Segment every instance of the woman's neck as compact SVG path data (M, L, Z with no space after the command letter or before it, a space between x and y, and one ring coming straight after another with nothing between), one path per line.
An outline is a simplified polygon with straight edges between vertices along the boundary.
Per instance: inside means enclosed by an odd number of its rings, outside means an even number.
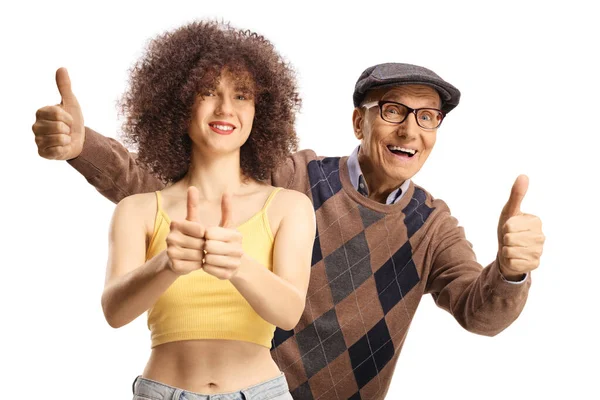
M233 155L222 156L211 158L200 156L196 157L192 156L190 167L187 173L181 181L181 183L187 186L194 186L199 190L200 198L212 201L212 200L219 201L224 193L238 193L245 180L240 167L239 154L231 154Z

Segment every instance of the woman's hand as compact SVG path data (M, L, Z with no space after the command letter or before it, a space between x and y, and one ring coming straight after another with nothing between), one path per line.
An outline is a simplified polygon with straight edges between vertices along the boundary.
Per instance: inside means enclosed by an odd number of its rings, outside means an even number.
M237 273L242 264L241 260L244 254L242 243L243 235L238 231L231 227L233 219L232 220L231 198L229 194L224 194L221 202L222 214L221 221L219 226L207 228L205 232L205 262L203 267L206 272L222 280L231 280Z
M172 271L178 275L184 275L202 268L203 264L205 244L205 236L206 230L200 221L198 209L199 199L199 195L198 190L194 187L189 187L187 194L187 215L185 220L181 221L172 221L170 227L170 232L166 239L167 245L167 254L170 260L169 267Z

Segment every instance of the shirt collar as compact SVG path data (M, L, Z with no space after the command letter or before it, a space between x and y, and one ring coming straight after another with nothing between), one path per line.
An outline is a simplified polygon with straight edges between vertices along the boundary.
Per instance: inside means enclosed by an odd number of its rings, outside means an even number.
M368 188L364 179L358 160L358 152L361 146L357 146L348 158L347 163L350 181L355 189L364 196L368 197ZM399 201L403 195L408 189L411 181L408 178L403 184L389 194L386 200L387 205L393 204Z

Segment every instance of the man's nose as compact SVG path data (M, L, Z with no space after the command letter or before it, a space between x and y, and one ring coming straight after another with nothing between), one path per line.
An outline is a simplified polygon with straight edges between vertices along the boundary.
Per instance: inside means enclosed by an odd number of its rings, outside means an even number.
M409 139L417 136L421 130L421 129L417 123L415 114L407 115L407 118L400 124L398 126L397 132L398 136L403 137Z

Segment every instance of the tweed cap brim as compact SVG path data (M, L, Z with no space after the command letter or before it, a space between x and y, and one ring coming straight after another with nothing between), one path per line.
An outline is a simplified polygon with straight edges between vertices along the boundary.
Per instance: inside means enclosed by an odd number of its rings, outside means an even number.
M357 107L361 104L367 92L373 89L413 84L425 85L434 88L439 94L442 101L442 111L448 113L458 105L460 100L460 91L455 87L444 80L432 71L426 68L410 64L398 63L387 63L376 65L368 68L361 74L356 83L353 98L354 106Z

